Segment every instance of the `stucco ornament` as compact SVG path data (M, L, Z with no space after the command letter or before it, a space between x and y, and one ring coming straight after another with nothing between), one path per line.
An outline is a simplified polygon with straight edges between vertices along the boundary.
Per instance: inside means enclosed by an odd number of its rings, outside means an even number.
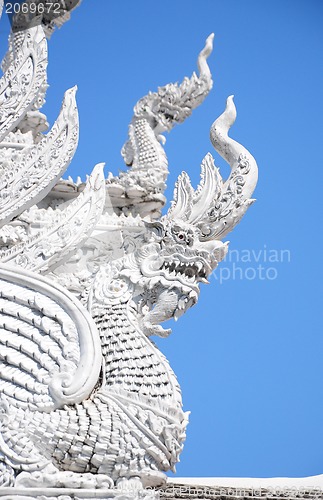
M169 84L140 99L136 105L122 155L129 169L116 177L110 174L105 179L102 165L96 166L86 182L61 179L75 151L78 139L78 118L74 88L67 91L57 120L49 131L46 116L39 111L46 93L47 35L61 23L44 19L36 25L12 32L0 82L0 456L0 486L14 488L108 488L142 487L162 484L167 470L174 470L184 444L188 414L183 412L180 387L166 359L149 337L155 335L165 337L172 332L160 324L172 318L177 319L197 302L202 285L226 254L227 243L220 241L240 220L252 202L251 196L257 181L257 164L245 148L227 135L237 115L232 96L228 98L225 112L212 124L210 136L213 146L231 166L229 178L224 182L209 152L202 161L200 185L194 190L185 171L176 182L173 202L167 214L160 216L166 200L163 193L168 172L163 133L185 120L204 99L213 86L207 59L212 50L213 35L208 37L198 59L198 73L178 84Z

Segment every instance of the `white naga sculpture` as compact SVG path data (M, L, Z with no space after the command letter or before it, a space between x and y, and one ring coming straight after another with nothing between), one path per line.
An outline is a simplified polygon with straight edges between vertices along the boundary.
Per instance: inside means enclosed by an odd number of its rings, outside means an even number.
M257 167L254 159L244 147L227 136L236 116L232 97L228 97L226 109L211 127L211 143L231 166L231 175L224 183L210 153L202 161L201 182L194 191L186 172L179 175L171 208L163 217L160 212L166 201L163 193L168 172L163 133L185 120L204 99L213 85L206 60L212 49L212 35L198 57L198 73L178 84L169 84L138 100L129 129L129 137L121 152L129 169L118 177L104 177L102 165L96 166L86 183L60 179L74 155L78 139L78 117L74 88L66 91L60 114L48 133L46 116L40 112L46 90L47 36L53 30L55 22L44 18L43 22L11 33L8 52L3 62L3 75L0 82L0 324L0 485L11 487L86 485L110 487L128 481L139 481L143 486L163 483L164 472L174 468L184 444L187 416L183 411L180 387L166 359L151 340L151 335L166 336L171 332L160 325L163 321L179 317L198 301L200 283L207 283L208 277L225 255L228 245L221 241L240 220L252 202L251 196L257 182Z

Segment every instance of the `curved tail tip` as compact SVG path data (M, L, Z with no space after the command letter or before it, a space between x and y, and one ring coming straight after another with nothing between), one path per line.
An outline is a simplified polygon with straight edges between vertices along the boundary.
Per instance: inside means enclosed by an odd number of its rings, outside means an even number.
M214 33L211 33L207 38L205 42L205 45L201 53L204 57L208 57L211 53L213 49L213 47Z
M230 95L227 99L226 104L226 108L224 112L224 113L227 117L229 120L230 126L233 124L237 116L236 107L233 100L234 99L234 95Z
M233 94L227 98L225 110L223 112L214 122L211 127L210 132L211 141L216 150L218 151L217 144L218 143L217 138L220 131L226 134L235 121L237 114L235 105L233 101Z

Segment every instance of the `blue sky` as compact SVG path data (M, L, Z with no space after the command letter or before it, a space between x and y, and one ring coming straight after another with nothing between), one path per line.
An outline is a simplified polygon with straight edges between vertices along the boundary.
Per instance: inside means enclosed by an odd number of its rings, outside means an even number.
M214 51L209 61L214 78L213 92L185 123L173 130L167 138L166 148L171 172L167 194L170 201L176 176L185 169L196 186L201 158L212 148L208 138L210 125L223 110L227 95L234 94L239 117L230 134L251 151L259 165L259 181L255 196L257 200L238 227L229 235L231 259L221 264L208 286L203 286L199 303L174 325L171 338L157 342L168 358L181 383L185 410L192 411L186 445L177 469L179 476L303 476L323 473L323 430L322 233L321 227L323 79L322 62L323 22L323 3L319 0L213 0L137 1L85 0L66 25L51 38L49 45L49 88L45 110L51 123L56 118L64 91L77 83L81 130L79 147L69 171L72 176L88 174L96 163L104 161L113 173L124 167L119 152L125 140L133 106L140 97L166 83L181 80L195 69L198 52L211 32L215 33ZM8 21L3 17L0 29L0 50L5 52ZM229 169L215 153L216 161L226 177Z

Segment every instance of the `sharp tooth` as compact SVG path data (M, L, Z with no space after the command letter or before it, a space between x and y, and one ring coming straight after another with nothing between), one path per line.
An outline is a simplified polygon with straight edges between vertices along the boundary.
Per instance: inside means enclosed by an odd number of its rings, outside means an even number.
M184 309L185 305L185 301L188 299L180 299L178 303L178 308L180 309Z
M204 278L199 278L199 281L202 283L206 284L210 284L210 283L207 279L203 277Z
M176 309L176 310L174 314L174 320L176 321L184 314L184 310L182 310Z
M201 271L201 270L203 266L204 265L200 262L197 262L196 264L198 272Z

